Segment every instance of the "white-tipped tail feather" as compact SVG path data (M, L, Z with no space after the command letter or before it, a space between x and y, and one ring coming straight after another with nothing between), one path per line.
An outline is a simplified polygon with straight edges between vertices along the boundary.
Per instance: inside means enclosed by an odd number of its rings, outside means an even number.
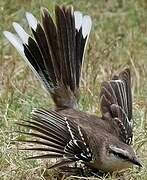
M17 33L24 44L28 44L28 42L29 36L19 24L15 22L13 22L13 26L16 32Z
M89 36L89 34L91 30L92 22L90 16L87 15L83 16L81 12L77 11L74 12L75 22L75 27L78 32L79 32L81 28L82 32L83 38L87 38L85 37Z
M17 50L21 56L29 66L34 73L40 81L41 83L42 81L42 80L39 74L32 64L28 59L26 56L25 51L26 45L24 44L28 44L28 40L30 36L26 33L20 25L16 23L13 23L14 28L18 35L18 36L10 32L6 31L3 32L4 35L9 41Z
M82 25L82 21L83 17L81 12L77 11L74 12L75 20L75 27L77 30L78 31L79 31Z
M91 30L92 22L90 16L87 16L87 15L83 17L82 24L82 33L84 38L87 38L85 37L89 36L89 34Z
M27 12L26 13L26 18L28 22L30 27L35 31L37 27L37 20L31 13Z
M2 32L4 33L4 35L11 43L18 51L23 58L25 58L24 49L23 44L19 37L10 32L6 31Z

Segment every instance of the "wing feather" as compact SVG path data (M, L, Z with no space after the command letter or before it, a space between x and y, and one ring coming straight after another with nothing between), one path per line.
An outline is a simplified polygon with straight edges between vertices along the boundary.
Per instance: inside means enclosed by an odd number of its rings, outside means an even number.
M107 81L102 83L101 91L100 95L101 99L101 110L103 117L103 118L110 119L111 119L116 122L116 124L117 126L119 122L119 126L120 130L118 134L119 138L126 143L129 144L132 142L132 135L133 137L132 128L132 102L131 83L130 71L127 67L125 70L121 72L118 76L115 76L111 79L113 80Z
M34 110L32 113L32 120L30 121L23 121L23 123L16 123L20 126L23 126L26 130L26 128L30 129L28 133L28 130L27 132L23 131L19 132L28 136L28 138L33 136L36 139L34 140L31 139L21 140L21 142L27 143L32 145L25 148L21 148L21 150L40 151L42 154L38 156L28 157L28 159L47 158L58 158L59 160L56 164L51 167L59 167L69 163L78 161L89 162L92 160L92 153L89 147L88 139L86 134L84 130L79 126L75 123L66 117L63 116L54 111L38 110Z

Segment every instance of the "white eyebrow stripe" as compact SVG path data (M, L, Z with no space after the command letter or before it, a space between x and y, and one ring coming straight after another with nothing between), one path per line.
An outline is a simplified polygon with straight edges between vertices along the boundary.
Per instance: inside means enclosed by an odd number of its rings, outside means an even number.
M114 152L119 153L121 153L125 155L128 155L128 151L125 150L112 145L110 145L110 150L111 148Z

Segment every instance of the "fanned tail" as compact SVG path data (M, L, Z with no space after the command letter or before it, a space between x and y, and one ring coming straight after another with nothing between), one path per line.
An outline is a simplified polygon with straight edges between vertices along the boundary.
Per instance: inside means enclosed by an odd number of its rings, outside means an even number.
M47 90L51 95L57 107L70 107L74 108L77 104L80 79L84 53L91 27L91 19L88 15L84 16L79 12L76 11L74 12L72 7L56 6L55 9L56 24L52 19L47 9L42 8L41 12L42 20L42 24L30 13L26 13L26 17L29 25L32 31L33 37L27 34L19 24L13 22L13 26L17 34L17 36L9 32L5 31L4 34L6 37L14 46L29 65L30 67L44 85Z

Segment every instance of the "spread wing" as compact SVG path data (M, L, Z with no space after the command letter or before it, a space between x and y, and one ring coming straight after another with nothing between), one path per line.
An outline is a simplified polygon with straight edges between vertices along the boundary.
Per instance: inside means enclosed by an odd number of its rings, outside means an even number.
M112 79L112 80L104 82L102 84L100 96L101 98L101 109L102 115L104 119L112 119L117 126L118 127L117 130L119 138L124 142L128 144L131 144L132 140L132 135L133 137L132 130L132 100L131 85L131 81L130 70L127 68L121 72L118 76L114 76Z
M87 136L82 128L73 122L69 119L61 115L54 111L40 110L34 110L32 113L32 120L30 121L25 121L25 123L16 123L19 125L30 129L30 131L24 132L25 131L18 132L29 136L27 140L21 140L26 143L32 143L26 148L21 150L33 150L41 152L41 154L36 156L26 158L28 159L47 158L51 159L52 158L56 158L59 160L54 165L49 168L51 168L60 167L70 163L77 162L75 161L90 162L92 159L92 154L89 147L88 142ZM35 139L36 140L32 140L32 135ZM34 144L34 146L33 147L30 145Z

